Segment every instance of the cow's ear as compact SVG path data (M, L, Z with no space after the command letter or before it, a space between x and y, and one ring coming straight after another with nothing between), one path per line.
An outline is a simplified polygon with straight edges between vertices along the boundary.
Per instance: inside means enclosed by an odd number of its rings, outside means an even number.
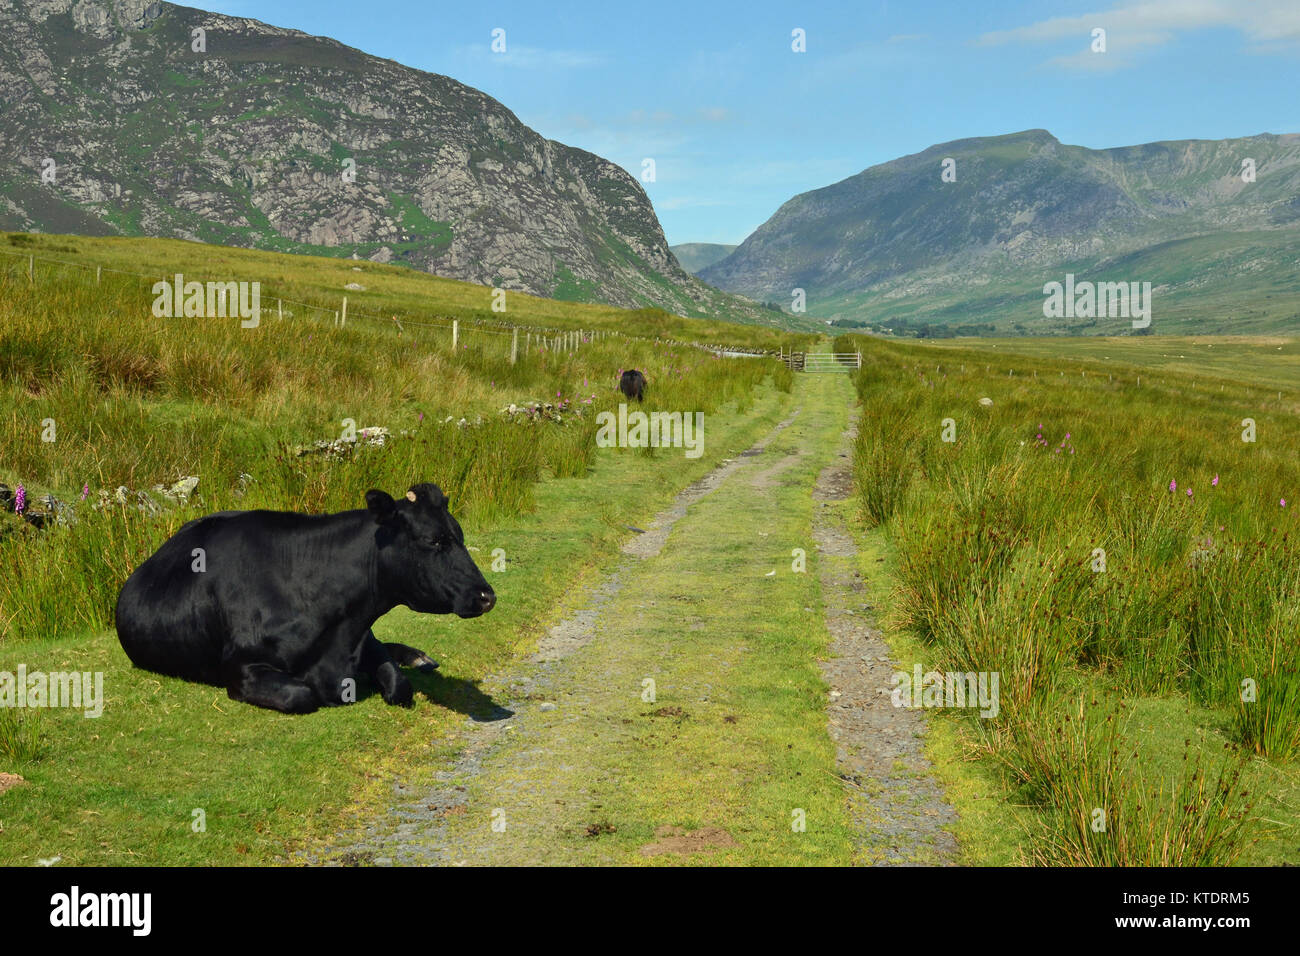
M382 524L388 524L397 516L396 504L393 498L383 490L371 490L366 492L365 496L368 509L377 523Z
M433 509L445 508L448 503L448 499L442 491L436 484L428 483L414 485L407 491L407 496L410 500L419 502Z

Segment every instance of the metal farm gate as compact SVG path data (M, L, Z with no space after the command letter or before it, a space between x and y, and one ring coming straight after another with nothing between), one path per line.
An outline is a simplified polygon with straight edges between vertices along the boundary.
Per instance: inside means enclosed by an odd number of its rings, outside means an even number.
M850 353L822 353L784 352L780 354L781 360L794 371L815 372L853 372L861 367L861 351Z

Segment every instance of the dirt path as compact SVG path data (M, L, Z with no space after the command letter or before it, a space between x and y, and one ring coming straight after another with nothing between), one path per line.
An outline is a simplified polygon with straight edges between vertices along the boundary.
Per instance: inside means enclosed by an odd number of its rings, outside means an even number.
M859 862L883 864L946 864L954 860L958 845L948 829L957 819L934 778L922 748L925 720L919 712L893 707L890 696L893 673L898 669L880 632L872 625L873 607L864 601L866 595L853 536L844 530L846 510L838 504L849 500L852 491L851 446L856 434L856 421L845 434L835 460L822 471L813 492L815 508L813 530L820 558L818 565L828 630L832 636L831 655L821 666L830 689L829 726L841 775L850 788L849 802L854 823L864 834Z
M509 701L492 719L468 720L455 764L395 784L390 814L367 822L318 862L446 865L521 864L937 862L952 856L952 838L939 828L952 820L920 757L919 716L878 703L875 686L894 672L883 644L854 608L853 542L820 514L836 506L808 495L835 496L847 459L836 458L851 411L851 390L841 378L801 376L798 411L757 444L687 489L644 530L627 541L620 561L578 608L554 626L517 672L485 680L495 699ZM792 546L818 554L805 575L791 571Z

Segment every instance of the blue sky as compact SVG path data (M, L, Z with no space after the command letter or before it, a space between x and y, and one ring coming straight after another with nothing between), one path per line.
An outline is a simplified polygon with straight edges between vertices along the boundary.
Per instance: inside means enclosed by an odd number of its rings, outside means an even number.
M948 140L1044 127L1065 142L1097 148L1171 139L1213 138L1300 131L1300 0L1122 0L1118 3L996 0L860 0L846 3L672 2L435 3L398 0L339 3L326 0L198 0L204 8L326 36L418 69L444 74L489 93L544 136L598 153L640 178L645 157L655 159L655 182L643 182L670 241L740 242L791 196L844 178L875 164ZM491 52L492 30L505 30L506 53ZM1095 27L1106 29L1106 52L1091 51ZM791 33L805 30L807 52L793 53Z

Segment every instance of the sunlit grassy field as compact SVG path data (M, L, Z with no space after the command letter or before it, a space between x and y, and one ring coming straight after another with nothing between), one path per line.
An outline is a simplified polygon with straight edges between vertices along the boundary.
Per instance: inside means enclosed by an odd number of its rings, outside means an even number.
M1300 388L1300 337L1276 335L1258 336L1166 336L1161 335L1087 338L1034 336L1006 339L937 339L927 342L924 347L945 350L976 350L984 354L986 362L1001 362L1003 374L1015 368L1014 355L1032 361L1019 363L1022 374L1032 369L1036 360L1064 359L1077 364L1078 370L1091 370L1094 374L1121 375L1134 380L1145 373L1177 373L1177 387L1224 391L1232 385L1254 384L1266 390L1290 392L1293 403Z
M508 295L505 313L491 311L491 290L395 268L156 240L102 240L36 236L0 246L78 265L0 259L0 483L23 487L30 507L49 492L74 508L75 523L37 530L7 509L0 517L0 669L103 671L106 714L0 710L0 769L27 779L0 799L0 863L279 862L344 828L352 811L380 806L402 766L445 759L456 722L492 710L480 682L532 646L560 603L592 581L626 534L721 459L736 455L792 411L792 375L772 359L720 359L684 341L757 349L807 348L810 336ZM1033 340L898 342L846 335L834 347L865 355L854 383L863 405L854 465L863 577L874 587L901 667L1000 674L998 717L937 711L929 748L961 817L958 835L965 863L1112 864L1300 863L1300 348L1294 338ZM426 479L447 490L481 566L500 547L510 569L489 574L501 605L472 623L394 612L376 626L381 639L413 642L444 662L437 676L415 676L418 706L406 712L371 701L298 720L230 703L223 690L156 677L130 668L111 628L111 607L124 577L187 519L222 508L352 509L371 486L395 493ZM640 367L651 381L646 407L706 412L710 443L698 461L661 451L606 454L594 444L595 413L618 404L617 373ZM153 318L149 282L119 271L264 282L263 321ZM147 490L189 474L201 479L192 500L145 515L128 502L91 509L101 489ZM297 449L340 437L348 423L389 428L388 441L328 458ZM674 561L721 544L697 521ZM740 600L713 624L735 634L757 605ZM526 421L503 407L553 403L561 420ZM574 350L559 349L545 328L596 331ZM805 514L798 487L781 488L782 522ZM512 365L504 321L534 330ZM807 732L805 713L764 733ZM332 317L346 291L353 317L342 327ZM803 597L770 618L803 614ZM456 350L446 325L462 323ZM705 733L695 750L720 746Z
M434 276L407 267L355 260L276 253L168 239L16 234L0 235L0 275L26 280L29 257L34 257L38 288L48 276L79 277L80 282L93 284L99 266L101 282L116 277L127 288L137 289L146 305L153 300L148 291L153 282L182 272L187 279L259 281L262 285L262 309L275 312L277 297L312 306L284 305L298 319L330 319L348 296L350 324L392 327L393 316L414 330L420 322L448 324L453 318L461 321L470 343L502 350L503 344L483 336L475 338L469 327L502 323L559 329L616 329L632 335L722 343L775 350L781 342L812 340L808 335L791 336L776 329L736 324L723 315L716 320L680 317L657 309L626 310L610 306L560 301L509 291L495 311L492 288ZM362 285L365 289L347 289L348 284Z
M594 452L594 413L615 403L618 373L636 366L651 380L650 407L708 411L745 398L764 377L789 374L772 361L721 359L697 349L631 337L688 329L703 337L734 333L728 344L757 345L780 340L761 330L589 307L575 307L524 297L499 317L538 327L571 307L586 328L618 333L559 351L549 336L519 343L519 361L510 365L510 337L465 329L454 353L448 329L354 321L340 327L330 315L281 317L265 310L261 326L246 330L237 319L156 319L147 284L128 277L51 267L28 282L25 268L0 273L0 418L5 434L0 481L24 488L29 503L50 492L70 504L101 489L146 489L191 475L200 477L197 499L155 521L141 522L132 508L78 509L78 528L65 534L35 536L10 513L0 527L18 536L0 548L0 620L11 636L53 636L73 627L104 627L115 589L131 569L186 519L224 507L273 507L316 512L356 507L370 486L401 490L419 478L439 482L466 519L480 521L529 511L539 477L585 475ZM310 259L176 242L120 240L113 244L133 251L115 266L134 269L158 249L174 252L168 269L251 281L279 269L290 283L317 283L295 294L320 301L334 281ZM486 289L396 270L390 282L427 288L424 310L451 315ZM381 455L359 450L341 462L295 450L372 425L389 429L393 436ZM564 406L561 424L506 421L501 408L538 402ZM319 267L337 269L339 281L357 276L346 263L323 259Z
M1000 673L1001 708L997 718L940 719L940 748L963 813L967 856L1057 864L1215 864L1300 861L1300 523L1300 441L1294 341L1203 343L1225 359L1185 371L1166 357L1190 352L1192 343L1160 340L907 345L853 336L838 347L863 349L865 366L856 379L864 408L855 461L860 514L889 556L891 625L907 660L928 670ZM1264 363L1260 350L1279 345L1281 358Z
M773 359L726 359L665 339L686 337L752 349L793 343L763 330L509 295L506 313L491 312L489 290L393 268L164 241L36 237L14 246L46 256L128 271L186 272L187 278L258 281L303 301L327 304L357 280L377 296L350 290L352 308L398 312L403 324L351 318L341 327L328 310L279 310L265 290L261 325L243 329L238 319L157 319L148 282L111 272L38 263L29 281L25 259L0 260L0 483L24 489L29 511L49 492L74 509L74 522L38 530L8 509L0 518L0 669L104 671L105 716L92 720L70 711L4 711L0 730L0 767L29 781L4 795L0 859L11 864L60 855L69 863L279 860L296 841L340 825L344 811L398 754L431 746L453 722L489 707L476 682L528 641L559 596L589 574L632 525L775 415L788 398L791 374ZM444 661L438 676L417 678L417 691L440 706L407 712L384 707L346 707L307 724L229 702L222 690L157 677L130 668L111 629L112 604L125 577L186 520L224 508L268 508L320 512L360 507L369 487L396 493L421 480L441 484L486 570L494 547L504 549L509 570L492 576L502 604L493 615L469 624L394 612L378 625L381 639L411 640ZM651 383L644 408L702 411L711 423L706 454L696 461L654 450L604 452L595 445L595 414L623 400L615 387L621 369L642 369ZM190 502L147 514L134 507L134 492L193 475L201 480ZM503 320L529 328L595 330L576 349L558 349L550 334L520 339L518 362L510 364L510 335L488 333ZM356 444L336 458L297 450L354 428L381 426L391 433L382 448ZM510 406L555 405L553 418L535 421L501 412ZM128 502L93 510L98 491L129 488ZM210 822L204 838L191 829L192 809L205 809ZM420 325L461 321L459 345L453 352L449 329Z

